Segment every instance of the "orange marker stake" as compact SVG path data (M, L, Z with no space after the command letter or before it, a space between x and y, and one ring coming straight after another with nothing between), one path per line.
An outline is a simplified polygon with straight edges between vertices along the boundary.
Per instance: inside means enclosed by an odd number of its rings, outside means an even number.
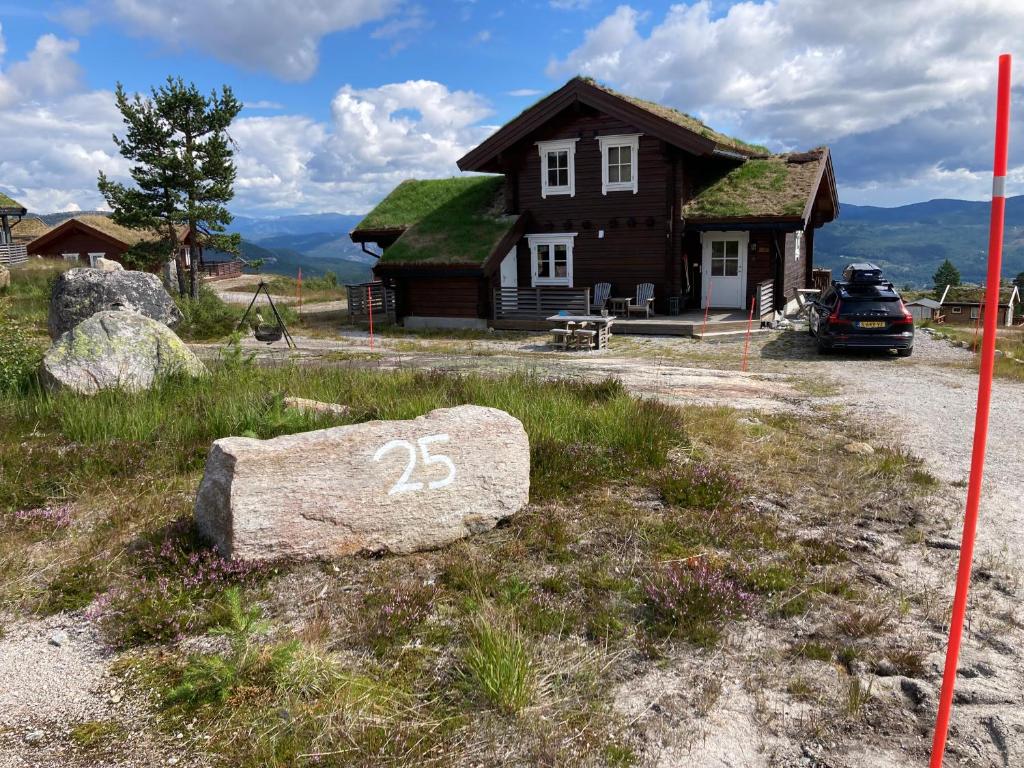
M950 718L971 573L985 457L994 366L998 312L989 312L984 321L973 450L957 578L941 692L931 753L930 768L942 768ZM989 255L986 288L986 304L998 307L1005 208L1005 178L1007 171L1011 67L1011 55L1003 54L999 58L993 189L989 239Z
M298 311L301 315L302 299L302 276L301 267L298 268L297 283L297 293Z
M369 346L372 351L374 347L373 314L372 309L372 285L367 285L367 298L369 318Z
M748 352L752 326L752 321L754 310L755 300L755 296L751 295L751 300L745 339L742 362L741 367L741 371L747 371L748 359Z
M711 303L711 291L712 285L709 279L705 311L702 327L701 334L702 340L704 335L708 318L708 315Z

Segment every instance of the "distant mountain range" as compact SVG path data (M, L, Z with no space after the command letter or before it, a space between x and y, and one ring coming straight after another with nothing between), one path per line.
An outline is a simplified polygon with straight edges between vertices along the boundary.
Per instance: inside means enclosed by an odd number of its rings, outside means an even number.
M933 273L946 257L956 265L966 282L983 283L986 271L990 202L937 199L931 201L890 208L841 204L840 218L815 232L814 259L816 265L832 268L834 272L852 261L871 261L883 268L888 278L898 285L931 286ZM1011 279L1024 270L1024 195L1007 198L1003 266L1003 276Z
M958 267L965 281L979 283L984 281L987 253L989 202L940 199L891 208L842 204L840 218L815 232L815 264L837 270L853 261L871 261L882 267L890 279L899 285L930 286L933 273L946 257ZM244 259L265 259L264 271L294 276L300 266L306 276L316 276L332 270L342 283L367 280L375 260L348 239L348 233L361 220L362 216L326 213L265 218L237 216L230 230L242 234ZM1024 195L1007 198L1003 275L1011 279L1024 270ZM39 216L50 225L77 214L62 213Z

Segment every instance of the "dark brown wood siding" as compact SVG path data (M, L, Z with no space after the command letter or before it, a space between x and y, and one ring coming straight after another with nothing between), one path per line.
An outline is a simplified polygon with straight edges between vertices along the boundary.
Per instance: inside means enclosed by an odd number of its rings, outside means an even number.
M611 282L613 296L633 296L638 283L655 283L656 311L667 312L667 296L678 291L679 275L673 281L674 254L669 222L674 150L652 137L640 136L637 166L638 192L618 191L602 194L601 152L597 136L640 133L635 127L585 108L568 111L548 124L510 157L509 172L515 169L517 210L531 215L527 233L576 232L573 261L574 287L589 287L599 282ZM577 138L575 157L575 196L557 195L541 198L541 159L534 141ZM529 248L524 239L519 248L518 283L524 287L532 284Z
M408 315L428 317L487 317L486 293L487 289L486 281L482 278L457 276L446 276L428 277L399 277L395 279L395 287L398 293L398 314L403 317Z
M71 230L46 245L43 250L33 249L31 243L28 247L29 253L47 258L62 258L64 253L79 253L80 260L87 266L89 253L103 253L105 258L121 262L127 248L113 246L110 242L87 233L76 230Z
M787 302L795 298L797 289L807 287L805 265L806 243L801 231L779 236L784 238L784 253L785 257L783 275L783 297ZM795 245L797 238L800 238L801 245L799 258L797 259Z

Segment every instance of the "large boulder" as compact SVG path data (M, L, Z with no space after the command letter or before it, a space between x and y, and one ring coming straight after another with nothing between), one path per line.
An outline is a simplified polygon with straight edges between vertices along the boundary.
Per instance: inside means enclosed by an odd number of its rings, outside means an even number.
M103 272L124 271L124 266L120 263L114 260L103 257L99 257L95 260L94 267L95 268Z
M45 354L41 371L44 384L53 389L69 389L82 394L94 394L100 390L117 388L133 391L147 389L160 378L172 375L200 376L207 372L205 366L174 332L161 323L134 312L108 310L97 313L62 335Z
M196 502L195 517L199 531L227 557L256 560L282 558L333 558L360 552L406 553L437 548L475 532L491 529L499 520L516 513L529 499L530 445L522 423L502 410L466 405L434 411L408 421L376 421L278 437L270 440L230 437L217 440L211 447Z
M136 312L157 321L170 328L175 328L182 319L182 315L156 275L138 271L106 271L88 268L75 268L62 273L54 283L49 306L48 327L51 338L56 339L96 313L106 310L127 310Z

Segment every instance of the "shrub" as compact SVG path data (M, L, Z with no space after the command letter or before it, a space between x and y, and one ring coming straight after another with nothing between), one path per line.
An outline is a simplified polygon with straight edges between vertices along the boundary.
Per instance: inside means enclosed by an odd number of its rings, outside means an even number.
M199 341L221 338L229 335L235 328L241 316L242 311L223 302L209 286L201 286L197 300L187 297L176 297L175 301L184 318L176 331L183 339Z
M0 394L6 394L26 391L34 380L36 371L42 359L42 351L39 345L30 339L26 327L13 319L10 315L10 305L8 300L0 300Z
M533 701L537 684L535 663L530 649L518 628L506 622L484 617L479 617L473 621L468 636L468 645L463 658L467 679L475 690L494 708L505 714L517 714Z
M748 614L753 607L754 598L720 570L702 560L696 562L672 563L657 570L647 583L645 591L646 618L653 631L662 636L679 637L702 646L712 646L717 640L722 628L728 621Z
M706 463L688 463L662 475L658 483L658 488L665 502L672 505L691 509L716 510L732 505L737 500L739 493L739 483L725 471Z
M375 652L380 653L411 638L431 613L437 589L429 585L414 584L402 587L388 587L370 591L364 598L367 643Z

